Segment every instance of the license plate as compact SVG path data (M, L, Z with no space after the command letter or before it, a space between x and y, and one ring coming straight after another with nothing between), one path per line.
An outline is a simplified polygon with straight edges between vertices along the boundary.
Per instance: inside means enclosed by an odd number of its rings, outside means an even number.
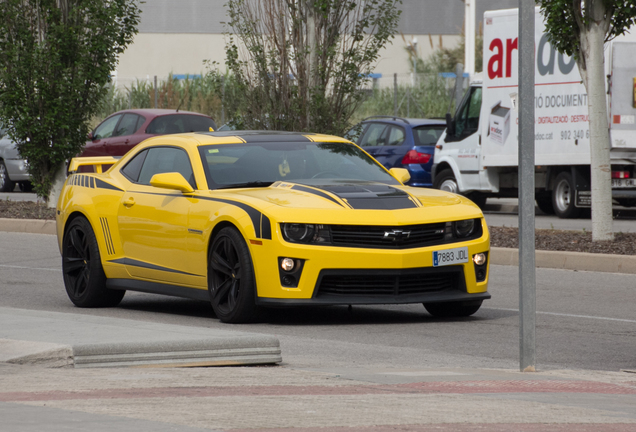
M462 247L458 248L436 251L433 252L433 266L435 267L456 264L468 262L468 254L467 247Z
M636 179L632 178L628 178L630 179L612 179L612 187L615 188L619 188L636 187Z

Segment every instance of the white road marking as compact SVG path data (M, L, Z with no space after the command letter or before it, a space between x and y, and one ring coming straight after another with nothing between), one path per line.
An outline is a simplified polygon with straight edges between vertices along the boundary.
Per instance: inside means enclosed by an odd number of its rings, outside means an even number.
M50 271L61 272L62 270L58 268L35 268L23 266L3 265L0 264L0 267L5 268L25 269L30 270L37 270Z
M546 315L561 316L566 317L581 318L601 320L614 321L632 323L636 323L636 320L622 319L605 317L589 316L585 315L567 314L562 313L544 312L538 311L535 313ZM519 312L519 309L497 308L481 308L483 309L487 309L508 311Z

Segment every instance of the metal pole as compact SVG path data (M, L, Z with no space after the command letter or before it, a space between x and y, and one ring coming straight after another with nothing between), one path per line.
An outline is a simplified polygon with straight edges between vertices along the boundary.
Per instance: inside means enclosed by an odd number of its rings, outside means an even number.
M157 85L157 77L155 74L154 79L154 108L156 109L158 104Z
M398 106L397 102L398 96L397 73L394 73L394 116L396 116L397 118L398 112Z
M519 64L518 68L519 80L519 140L518 144L519 168L519 297L520 323L520 370L524 372L534 372L536 363L535 340L536 318L536 281L535 258L535 198L534 194L535 176L534 107L534 87L535 67L534 50L535 28L535 0L519 0Z

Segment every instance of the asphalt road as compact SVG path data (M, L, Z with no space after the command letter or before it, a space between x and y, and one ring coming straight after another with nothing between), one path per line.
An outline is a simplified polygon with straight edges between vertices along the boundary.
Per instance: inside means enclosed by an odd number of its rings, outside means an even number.
M518 267L492 266L489 290L493 297L471 318L449 320L435 319L426 313L421 305L355 307L350 311L345 307L273 309L267 312L259 323L235 326L236 330L277 336L280 340L284 364L310 369L336 372L344 376L361 377L379 368L453 367L462 368L518 368L519 349L518 310ZM537 269L537 367L542 370L559 369L583 369L613 371L636 368L636 315L634 308L636 285L630 275ZM139 293L128 293L119 307L108 309L77 309L67 299L63 285L55 236L0 232L0 306L77 314L118 317L141 321L168 323L204 328L234 328L218 321L207 303Z

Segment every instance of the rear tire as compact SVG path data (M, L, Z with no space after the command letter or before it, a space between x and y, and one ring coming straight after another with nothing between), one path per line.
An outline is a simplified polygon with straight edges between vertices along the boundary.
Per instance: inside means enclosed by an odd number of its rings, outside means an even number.
M552 201L555 214L560 218L578 218L582 210L575 206L575 195L576 187L573 181L572 176L569 172L560 172L556 178L552 195Z
M471 300L469 301L462 301L438 303L425 303L423 304L428 313L429 313L435 317L443 318L454 317L466 317L472 315L478 311L482 304L483 300Z
M220 230L213 240L208 257L208 286L212 307L219 320L226 323L243 323L253 320L257 311L255 300L256 284L250 252L241 234L234 227L227 227Z
M97 241L93 230L88 220L83 217L76 217L66 228L62 243L62 266L64 282L68 297L76 306L85 308L98 307L110 307L118 305L121 301L125 294L125 290L112 290L105 287L107 279L103 270Z

